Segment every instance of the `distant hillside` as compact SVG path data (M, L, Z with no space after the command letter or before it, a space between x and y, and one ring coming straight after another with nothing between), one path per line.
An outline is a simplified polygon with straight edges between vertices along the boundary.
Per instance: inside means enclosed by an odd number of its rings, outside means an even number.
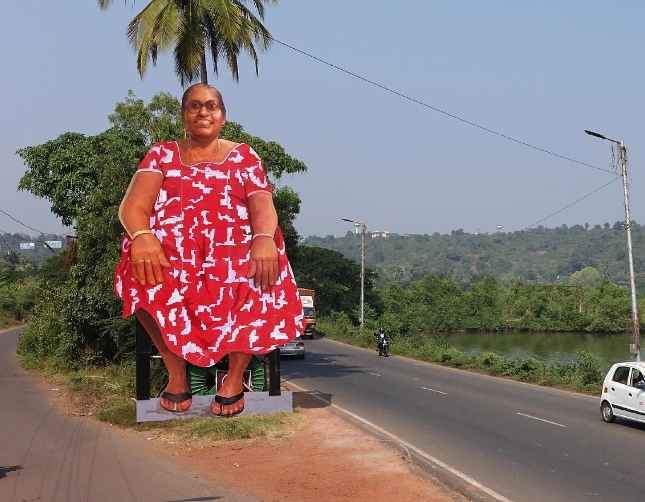
M550 229L542 227L517 232L486 234L469 234L457 229L449 235L404 235L390 234L386 237L379 234L366 233L365 252L365 266L378 272L380 285L391 282L404 286L415 280L432 275L450 279L463 287L489 276L497 277L505 285L521 279L528 282L553 283L566 283L572 274L586 267L593 267L603 276L616 283L628 283L629 273L626 231L622 222L617 222L612 226L607 223L586 228L582 225L566 226ZM345 237L308 237L303 240L302 245L320 247L338 251L348 258L360 262L360 236L349 232ZM632 233L636 282L638 291L645 290L645 227L632 222Z
M0 254L5 255L12 251L25 258L30 261L40 261L45 260L61 252L65 249L67 244L66 237L52 234L41 234L35 237L20 233L11 234L3 233L0 236Z

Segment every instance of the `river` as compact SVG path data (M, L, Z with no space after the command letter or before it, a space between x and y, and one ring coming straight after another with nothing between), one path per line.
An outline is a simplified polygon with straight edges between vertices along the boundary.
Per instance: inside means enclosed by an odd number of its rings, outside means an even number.
M572 363L576 352L582 350L598 355L607 365L633 359L629 352L629 340L627 334L570 333L516 332L482 332L480 333L449 333L448 338L451 345L469 355L476 355L485 351L491 351L504 356L508 359L535 357L544 361L549 365L557 362L567 364ZM641 350L641 358L645 360L645 351Z

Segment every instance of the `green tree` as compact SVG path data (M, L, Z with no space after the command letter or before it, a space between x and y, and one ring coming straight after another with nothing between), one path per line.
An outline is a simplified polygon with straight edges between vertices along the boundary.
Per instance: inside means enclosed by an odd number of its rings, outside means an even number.
M203 83L208 83L207 66L208 52L212 58L213 70L218 75L218 61L223 58L234 80L239 81L238 58L241 52L247 53L254 63L256 75L258 74L258 50L267 50L271 42L271 35L262 23L265 5L277 5L277 0L153 0L129 22L126 33L127 38L137 55L137 66L140 76L144 77L149 61L155 66L158 54L173 50L176 73L182 85L201 79ZM113 5L113 0L98 0L99 7L104 10ZM248 8L246 4L252 4L257 14Z
M114 113L108 116L110 123L115 126L122 128L130 128L138 131L146 137L150 145L160 141L178 140L183 138L185 129L181 119L181 104L177 98L168 93L158 93L153 96L150 103L146 104L142 99L137 99L133 91L129 90L126 98L115 105Z
M487 330L493 330L500 329L503 324L501 316L502 312L499 287L498 281L494 277L489 277L480 282L472 285L469 292L465 296L465 311L466 315L464 319L465 327L472 329Z
M357 324L359 316L358 308L360 303L360 265L355 262L344 257L340 253L322 248L300 246L292 263L294 273L298 286L316 290L317 311L322 315L327 315L333 312L344 312ZM371 306L374 311L378 313L382 312L382 307L378 293L374 289L375 274L367 268L365 274L365 304Z
M573 286L591 287L596 285L602 281L602 277L599 271L592 267L586 267L574 273L569 277L569 284Z

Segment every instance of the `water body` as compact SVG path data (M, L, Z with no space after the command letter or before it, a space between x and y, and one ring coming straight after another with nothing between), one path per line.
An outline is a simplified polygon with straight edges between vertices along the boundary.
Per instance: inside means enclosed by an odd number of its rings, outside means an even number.
M568 332L560 333L523 332L483 332L479 333L452 333L447 336L451 345L465 353L472 356L488 351L502 355L508 359L533 357L544 361L548 364L556 363L571 364L577 351L584 350L599 356L609 365L619 361L633 360L633 356L629 352L629 337L625 334L598 334ZM645 360L645 351L641 350L641 359Z

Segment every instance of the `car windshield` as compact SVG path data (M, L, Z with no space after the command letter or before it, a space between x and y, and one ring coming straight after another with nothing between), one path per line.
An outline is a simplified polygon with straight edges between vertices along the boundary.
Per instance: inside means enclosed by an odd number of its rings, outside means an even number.
M314 308L310 307L305 307L303 308L304 316L307 318L313 318L315 317L315 313Z

